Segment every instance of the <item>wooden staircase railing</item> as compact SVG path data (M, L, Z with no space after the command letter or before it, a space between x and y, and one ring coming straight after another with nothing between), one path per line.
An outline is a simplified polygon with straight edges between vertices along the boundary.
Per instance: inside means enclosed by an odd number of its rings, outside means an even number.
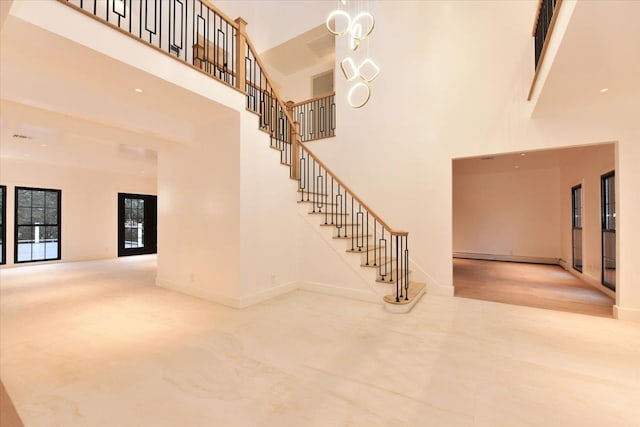
M292 116L296 121L300 123L300 130L299 134L302 142L306 142L335 136L336 118L335 93L320 97L313 98L302 102L294 103L288 100L287 104L291 109Z
M335 227L338 238L347 240L350 252L361 253L363 260L362 267L376 267L378 281L395 284L395 303L403 303L410 298L408 232L392 228L323 163L308 146L301 144L318 135L335 134L335 105L333 96L314 99L300 104L284 103L245 30L247 23L240 18L232 20L206 0L181 0L159 1L135 0L56 0L143 42L241 92L247 97L247 109L257 114L260 119L260 128L271 136L271 146L281 152L281 162L289 167L291 179L297 179L302 201L312 203L312 213L323 215L324 224ZM302 127L293 117L309 119L311 109L323 112L329 119L323 125L316 119L314 131L307 132L308 120Z

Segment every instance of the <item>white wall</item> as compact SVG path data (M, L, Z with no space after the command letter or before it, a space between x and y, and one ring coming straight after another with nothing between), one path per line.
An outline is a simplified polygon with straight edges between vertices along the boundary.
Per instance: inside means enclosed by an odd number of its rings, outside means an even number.
M298 272L300 285L303 289L366 301L379 303L384 295L392 293L391 284L375 283L376 273L375 269L360 267L360 255L347 254L348 241L343 239L332 239L333 227L322 227L318 225L323 221L316 215L308 215L311 208L308 203L299 209L300 214L297 223L299 236L297 244L298 256Z
M297 288L297 238L296 183L289 179L288 168L280 164L280 152L269 147L269 136L259 130L257 116L251 112L227 110L211 117L210 129L199 136L197 143L159 154L158 169L158 285L234 307L244 307L285 292Z
M293 74L281 77L281 87L280 92L282 97L286 100L292 100L295 102L299 102L313 98L312 89L312 80L313 76L329 71L333 71L334 61L330 61L329 63L324 63L318 64Z
M496 255L520 258L540 258L552 262L560 258L560 194L558 190L560 174L559 169L524 170L505 173L453 175L453 253L459 253Z
M157 285L234 306L240 296L240 240L240 186L239 173L240 161L238 145L240 137L240 120L238 112L230 110L220 111L211 120L211 133L203 132L193 145L178 147L172 151L159 153L158 160L158 260Z
M590 150L576 155L571 163L563 166L561 170L560 189L561 204L560 214L562 234L562 260L565 268L571 268L573 262L572 255L572 211L571 189L578 184L582 184L583 226L583 272L571 271L591 283L600 287L602 262L601 237L601 176L615 169L615 147L611 145L604 145L596 151Z
M298 286L297 264L298 258L297 242L298 238L296 202L297 182L289 178L289 168L280 163L282 153L269 147L270 139L266 133L258 130L258 117L252 113L243 112L241 116L240 163L239 177L240 187L240 297L239 306L243 307L294 289Z
M117 194L120 192L156 195L156 177L145 177L133 174L129 175L10 159L2 158L0 162L0 184L7 186L7 252L6 256L7 266L13 264L14 256L14 209L15 186L61 189L61 233L62 261L78 261L117 257Z
M578 108L556 112L554 116L531 119L526 99L533 71L533 59L530 29L537 5L536 1L502 2L387 2L379 1L371 8L377 19L376 28L370 39L368 55L380 65L381 75L372 84L372 97L367 107L353 110L344 102L349 86L341 77L336 79L339 126L332 141L314 143L313 148L328 165L393 226L409 230L411 256L431 277L427 292L452 293L452 207L451 161L455 158L618 140L617 167L620 247L618 275L617 312L620 317L640 319L640 266L637 249L632 242L640 241L640 224L632 218L640 218L640 201L637 196L637 186L640 181L640 133L627 108ZM400 43L386 43L384 36L391 34L412 34ZM336 46L337 63L346 53L346 40L339 39Z

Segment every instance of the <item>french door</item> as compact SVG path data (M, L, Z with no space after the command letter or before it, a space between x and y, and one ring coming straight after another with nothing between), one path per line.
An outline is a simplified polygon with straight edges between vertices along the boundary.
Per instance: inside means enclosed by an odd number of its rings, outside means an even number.
M157 253L157 196L151 195L130 194L126 193L118 193L118 256L125 256Z

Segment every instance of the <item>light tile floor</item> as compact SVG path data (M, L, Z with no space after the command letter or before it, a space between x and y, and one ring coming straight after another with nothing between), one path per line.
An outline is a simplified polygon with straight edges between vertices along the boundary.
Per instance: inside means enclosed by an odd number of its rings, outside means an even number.
M640 426L640 324L582 315L480 301L426 295L409 315L391 315L379 305L298 291L243 310L235 310L155 287L155 257L147 256L104 261L9 268L0 272L0 375L26 426L446 426L559 426Z

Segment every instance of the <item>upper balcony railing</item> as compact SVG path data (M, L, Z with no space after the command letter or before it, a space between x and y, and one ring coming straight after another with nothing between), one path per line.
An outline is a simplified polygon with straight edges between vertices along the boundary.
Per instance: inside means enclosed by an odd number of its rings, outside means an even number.
M535 51L534 55L536 69L541 61L545 51L547 41L553 29L557 16L556 10L557 10L562 2L562 0L540 0L536 19L533 30L533 35L535 39Z
M563 0L539 0L538 8L534 22L532 34L534 38L534 58L535 68L534 75L528 95L527 100L531 99L535 85L539 75L540 66L542 63L558 16L558 12Z
M336 118L335 93L296 103L289 101L288 105L293 107L292 112L293 119L300 123L300 139L304 142L326 138L335 136Z
M314 201L313 210L324 213L325 223L339 226L339 238L350 238L352 250L366 255L365 265L378 268L378 280L394 284L396 289L395 301L408 300L409 268L408 233L392 228L375 213L352 191L306 146L300 142L335 135L335 105L333 96L306 101L297 105L284 103L245 31L246 22L240 18L232 20L205 0L56 0L109 25L130 36L136 38L234 88L246 95L247 109L257 114L260 119L260 129L268 133L271 139L271 147L281 151L281 162L289 167L291 177L297 180L302 201Z
M113 25L129 35L136 37L165 52L204 71L229 85L236 86L236 43L238 32L238 24L210 5L204 0L180 0L162 1L140 0L58 0L64 3L74 5L86 14Z

